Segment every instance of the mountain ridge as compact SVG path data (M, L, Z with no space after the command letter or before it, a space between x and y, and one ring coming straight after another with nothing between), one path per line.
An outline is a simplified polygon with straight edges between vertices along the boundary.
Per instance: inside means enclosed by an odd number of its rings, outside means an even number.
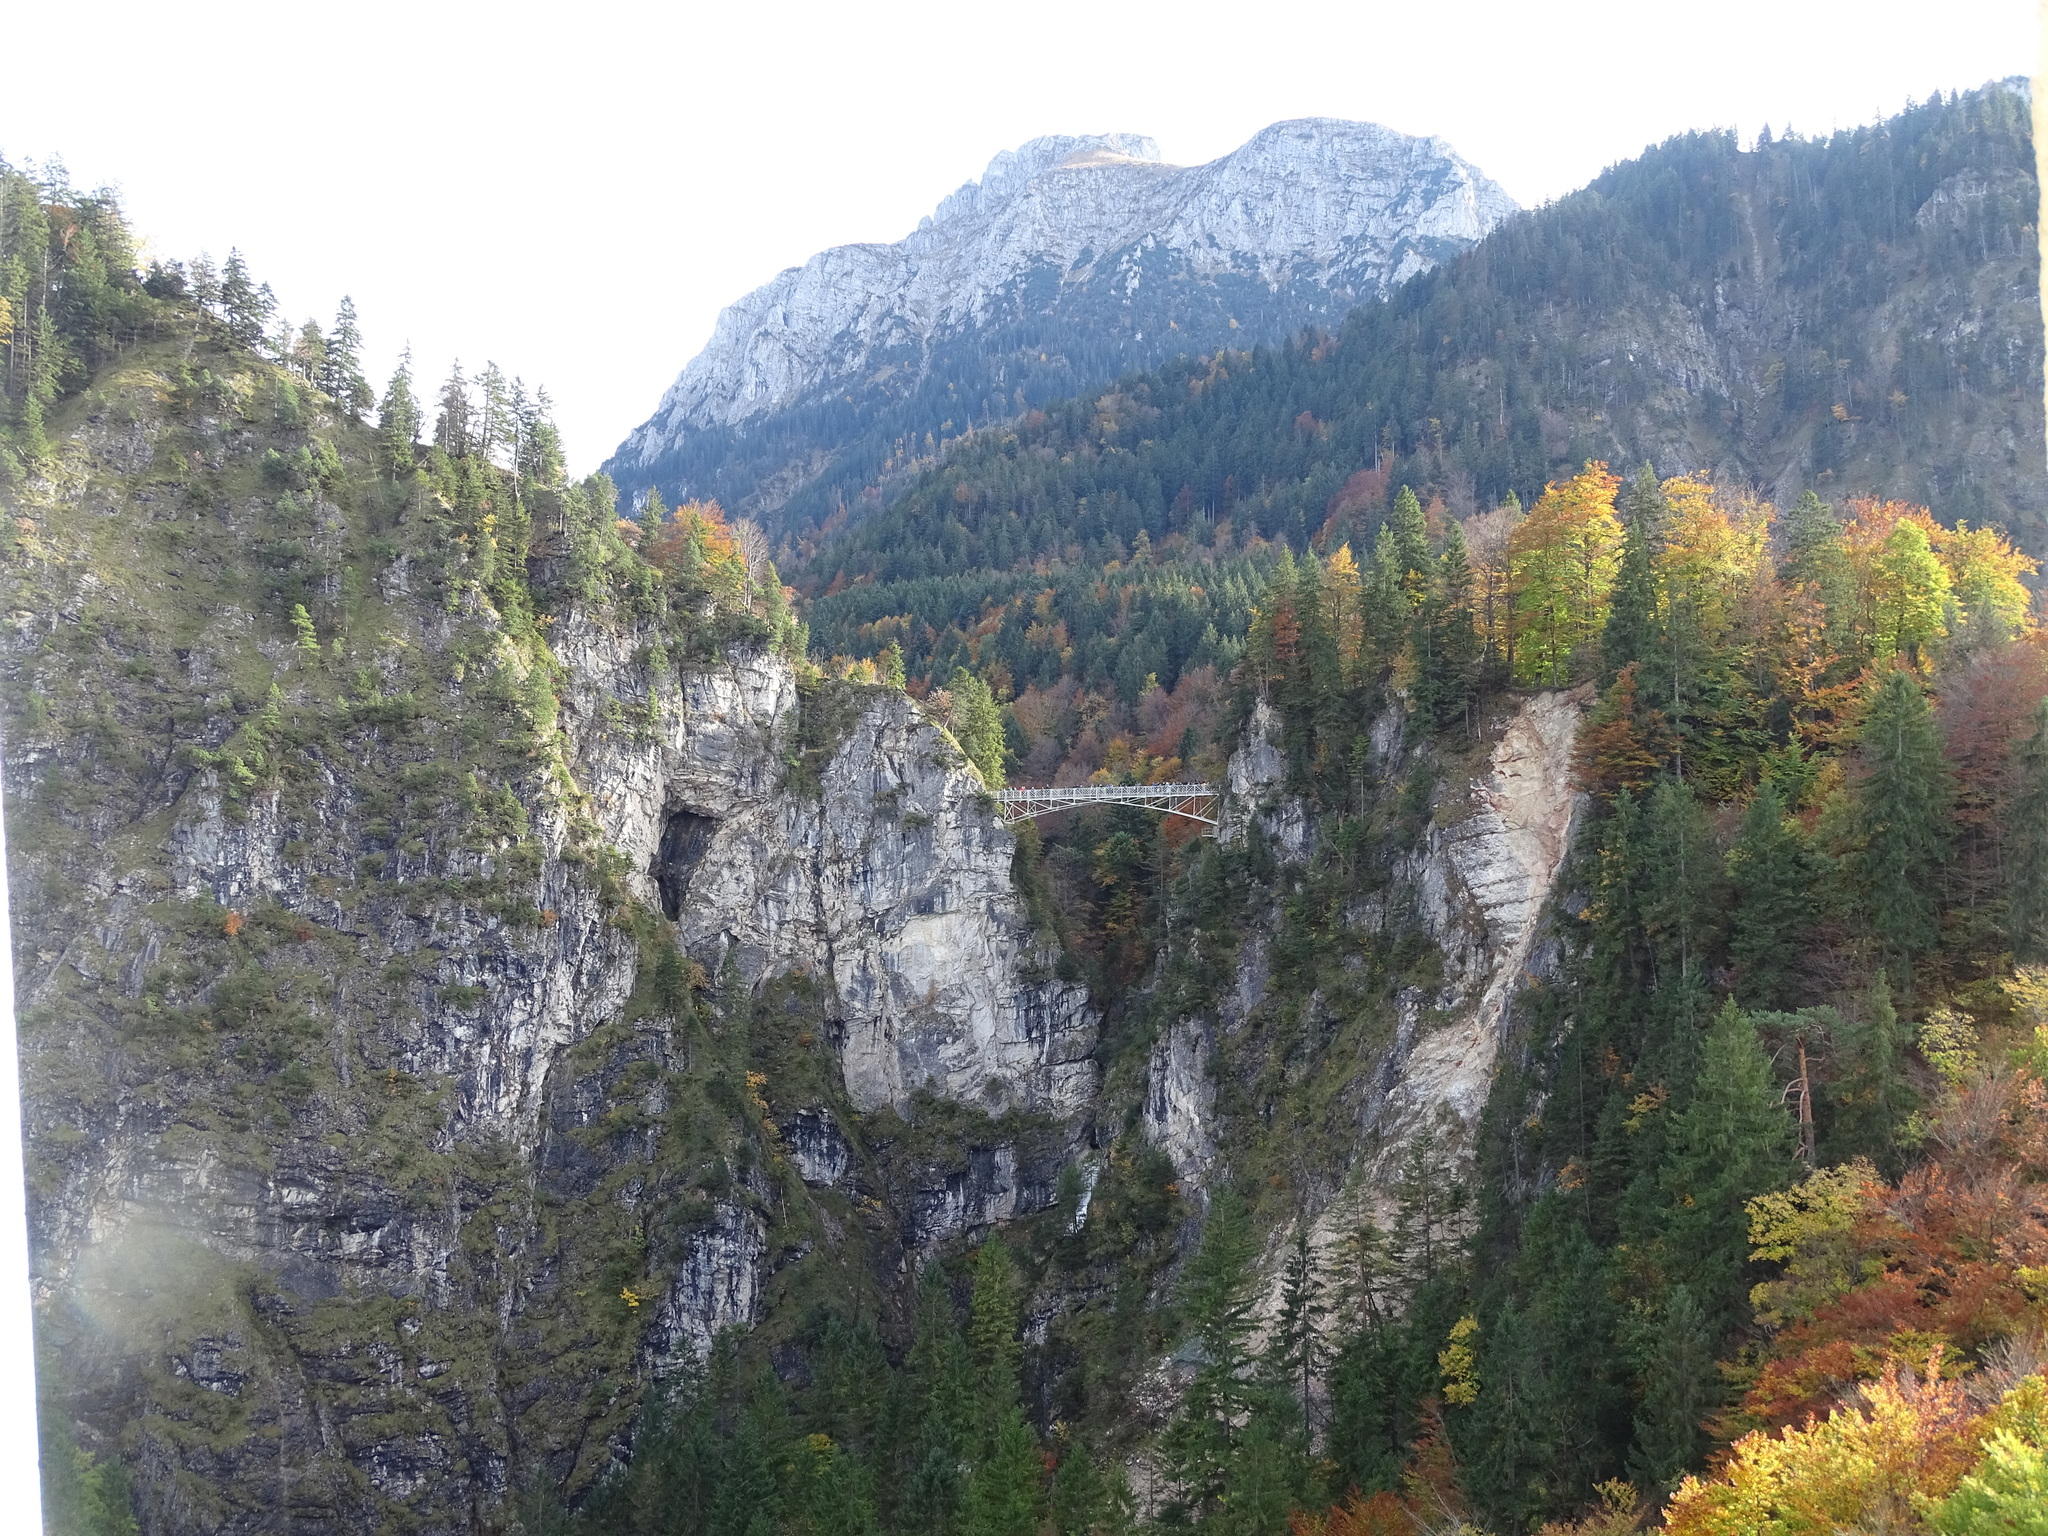
M606 467L630 495L657 485L668 497L715 496L738 510L769 517L803 494L776 481L789 466L823 456L800 480L835 480L837 494L792 509L789 525L819 520L907 456L914 459L921 434L955 435L969 423L1010 417L1087 382L1229 340L1275 339L1305 323L1330 320L1468 246L1515 209L1510 198L1439 139L1409 137L1371 124L1312 118L1274 123L1229 154L1194 168L1165 165L1151 140L1128 134L1048 136L995 156L981 180L955 190L901 242L830 247L743 297L721 313L711 340L684 368L652 417L624 442Z

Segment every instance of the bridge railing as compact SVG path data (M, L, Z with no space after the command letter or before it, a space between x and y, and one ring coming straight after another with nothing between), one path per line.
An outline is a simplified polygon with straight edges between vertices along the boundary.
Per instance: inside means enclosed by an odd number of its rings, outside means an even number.
M1207 783L1172 783L1168 784L1006 788L996 793L1005 821L1011 823L1091 803L1117 803L1156 809L1215 827L1218 792Z

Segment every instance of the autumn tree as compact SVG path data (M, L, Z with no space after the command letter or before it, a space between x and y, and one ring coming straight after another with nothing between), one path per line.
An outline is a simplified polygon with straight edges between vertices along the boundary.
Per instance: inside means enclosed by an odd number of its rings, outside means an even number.
M1613 508L1618 481L1601 462L1589 462L1584 471L1567 481L1551 483L1510 540L1510 591L1517 633L1516 677L1524 683L1557 686L1586 674L1599 634L1619 555L1621 529Z

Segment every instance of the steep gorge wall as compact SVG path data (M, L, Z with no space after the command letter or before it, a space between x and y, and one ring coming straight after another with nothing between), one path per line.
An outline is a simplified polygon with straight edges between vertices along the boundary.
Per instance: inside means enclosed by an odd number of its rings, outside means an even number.
M1082 988L1058 980L1008 881L1011 841L952 742L901 695L828 687L803 700L786 659L730 646L715 663L673 663L639 622L574 602L555 611L545 648L498 611L444 505L387 495L373 470L296 503L257 469L273 428L261 370L229 381L227 409L196 408L171 372L138 362L81 402L56 465L25 489L6 563L6 747L39 1332L46 1391L91 1449L129 1464L145 1531L257 1531L289 1519L345 1529L450 1532L495 1524L530 1477L575 1491L626 1449L642 1385L806 1286L872 1285L932 1243L1042 1205L1092 1094L1093 1016ZM751 1005L708 992L686 1019L649 1006L647 956L675 941L715 979L730 951ZM283 544L326 569L309 587L319 643L293 641L262 559ZM969 1109L955 1135L904 1139L918 1095Z
M1297 1220L1308 1220L1311 1248L1330 1261L1364 1216L1391 1225L1394 1187L1409 1149L1427 1132L1454 1166L1469 1175L1481 1118L1519 990L1544 967L1542 939L1584 800L1572 782L1572 749L1590 690L1543 691L1504 701L1487 717L1484 748L1468 773L1445 776L1419 839L1379 889L1347 901L1340 922L1364 948L1395 946L1404 923L1420 926L1440 960L1433 987L1406 986L1393 993L1391 1024L1361 1053L1318 1069L1346 1074L1331 1096L1342 1121L1335 1158L1301 1177ZM1263 1134L1255 1125L1232 1124L1218 1111L1219 1044L1244 1035L1273 1004L1272 950L1281 921L1276 908L1248 931L1237 952L1232 983L1211 1015L1176 1021L1152 1052L1142 1124L1146 1137L1169 1154L1184 1188L1201 1189L1235 1160L1241 1165ZM1224 840L1265 839L1284 867L1305 867L1325 829L1302 799L1288 792L1279 715L1260 703L1231 762ZM1428 764L1433 748L1408 742L1398 706L1381 717L1372 734L1373 772L1393 781ZM1294 1222L1282 1219L1269 1230L1261 1316L1278 1309L1280 1258ZM1342 1008L1317 994L1310 1011Z

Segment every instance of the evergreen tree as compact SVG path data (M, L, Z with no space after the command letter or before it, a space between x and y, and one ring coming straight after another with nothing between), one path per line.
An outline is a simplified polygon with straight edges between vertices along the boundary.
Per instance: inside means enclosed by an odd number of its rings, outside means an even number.
M2013 752L2014 787L2008 824L2008 913L2007 930L2015 959L2024 964L2048 962L2048 699L2035 709L2032 731L2018 743Z
M1927 697L1910 672L1893 666L1878 681L1856 738L1857 771L1851 783L1850 847L1846 866L1853 894L1880 950L1906 964L1933 948L1939 936L1941 879L1952 836L1949 820L1953 789Z
M960 1527L963 1536L1030 1536L1036 1529L1042 1497L1042 1463L1036 1438L1025 1419L1020 1402L1020 1296L1014 1264L999 1234L992 1234L977 1254L968 1346L974 1372L975 1424L973 1470L964 1489Z
M906 685L906 672L903 648L898 640L892 639L878 660L878 674L884 684L900 690Z
M663 500L658 486L649 486L637 514L637 521L643 533L642 548L646 548L647 540L659 535L669 520L669 510Z
M1800 828L1789 816L1776 784L1767 779L1754 794L1726 863L1734 897L1729 952L1740 968L1742 998L1754 1007L1781 1008L1802 958L1814 908L1814 865Z
M1411 609L1423 603L1430 586L1433 562L1430 557L1430 544L1425 514L1413 490L1404 484L1396 495L1386 526L1392 536L1396 579Z
M738 943L728 943L721 963L718 994L720 1015L725 1032L734 1039L744 1043L750 1036L753 1008L753 994L738 961Z
M1004 736L1001 712L987 684L964 668L957 668L949 685L953 700L951 729L963 752L979 773L988 789L1000 789L1005 782L1004 757Z
M1477 685L1482 646L1472 605L1472 575L1461 528L1451 523L1429 595L1417 615L1415 696L1419 713L1433 727L1440 730L1460 721L1469 722L1470 709Z
M262 341L270 320L270 314L265 310L260 292L251 281L247 265L236 247L231 252L223 269L220 293L220 303L231 337L241 345L253 347Z
M1252 1328L1253 1284L1256 1247L1241 1200L1227 1188L1215 1192L1204 1226L1201 1245L1186 1266L1178 1298L1184 1337L1183 1358L1191 1358L1195 1369L1176 1415L1164 1433L1162 1445L1181 1508L1193 1516L1212 1512L1227 1497L1240 1428L1253 1402L1248 1341Z
M458 359L451 367L451 371L440 392L433 442L452 458L462 458L469 454L473 448L472 411L467 384Z
M394 474L409 474L415 466L415 449L421 422L420 410L412 391L410 367L411 358L409 346L403 353L387 387L380 409L379 434L392 465Z
M1706 972L1723 906L1719 887L1724 868L1716 853L1708 814L1689 783L1669 776L1659 779L1645 805L1640 834L1641 886L1637 909L1654 958L1657 988L1668 993L1698 983Z
M1433 1128L1423 1128L1406 1149L1393 1190L1397 1208L1390 1245L1405 1286L1411 1291L1432 1283L1457 1254L1459 1231L1468 1203L1467 1192L1455 1176L1455 1169Z
M1323 1323L1328 1313L1320 1264L1310 1244L1307 1221L1296 1222L1294 1238L1283 1269L1280 1303L1268 1351L1268 1365L1280 1383L1297 1399L1304 1432L1313 1439L1311 1388L1324 1363Z
M351 298L344 296L340 301L333 326L326 340L326 348L318 383L350 420L359 421L375 400L361 366L362 337L355 308Z
M1692 1095L1674 1117L1662 1164L1656 1173L1655 1212L1650 1224L1661 1273L1691 1286L1716 1338L1741 1317L1748 1287L1744 1282L1750 1253L1746 1202L1756 1195L1783 1187L1795 1174L1793 1127L1769 1061L1758 1042L1753 1020L1730 998L1708 1030Z
M679 1024L688 1021L690 997L686 968L681 952L671 941L661 944L652 979L652 999L657 1014Z
M1695 1468L1708 1443L1704 1420L1721 1404L1720 1380L1716 1360L1717 1335L1690 1286L1682 1282L1673 1287L1647 1333L1629 1469L1640 1482L1660 1491L1669 1491L1684 1472Z
M1623 528L1622 545L1602 636L1603 686L1611 685L1624 667L1657 654L1658 600L1655 562L1669 505L1649 463L1644 463L1634 480L1617 497L1617 509Z
M1913 1109L1913 1094L1902 1070L1904 1053L1910 1042L1910 1028L1899 1019L1884 967L1878 968L1862 1017L1844 1028L1847 1065L1838 1089L1838 1107L1828 1149L1832 1161L1858 1156L1870 1158L1891 1178L1900 1174L1899 1135Z
M898 1530L920 1536L953 1536L962 1487L962 1469L972 1452L968 1437L973 1423L975 1392L973 1364L956 1322L941 1268L935 1264L926 1268L918 1289L916 1329L907 1364L911 1430L902 1464L901 1495L896 1502Z

